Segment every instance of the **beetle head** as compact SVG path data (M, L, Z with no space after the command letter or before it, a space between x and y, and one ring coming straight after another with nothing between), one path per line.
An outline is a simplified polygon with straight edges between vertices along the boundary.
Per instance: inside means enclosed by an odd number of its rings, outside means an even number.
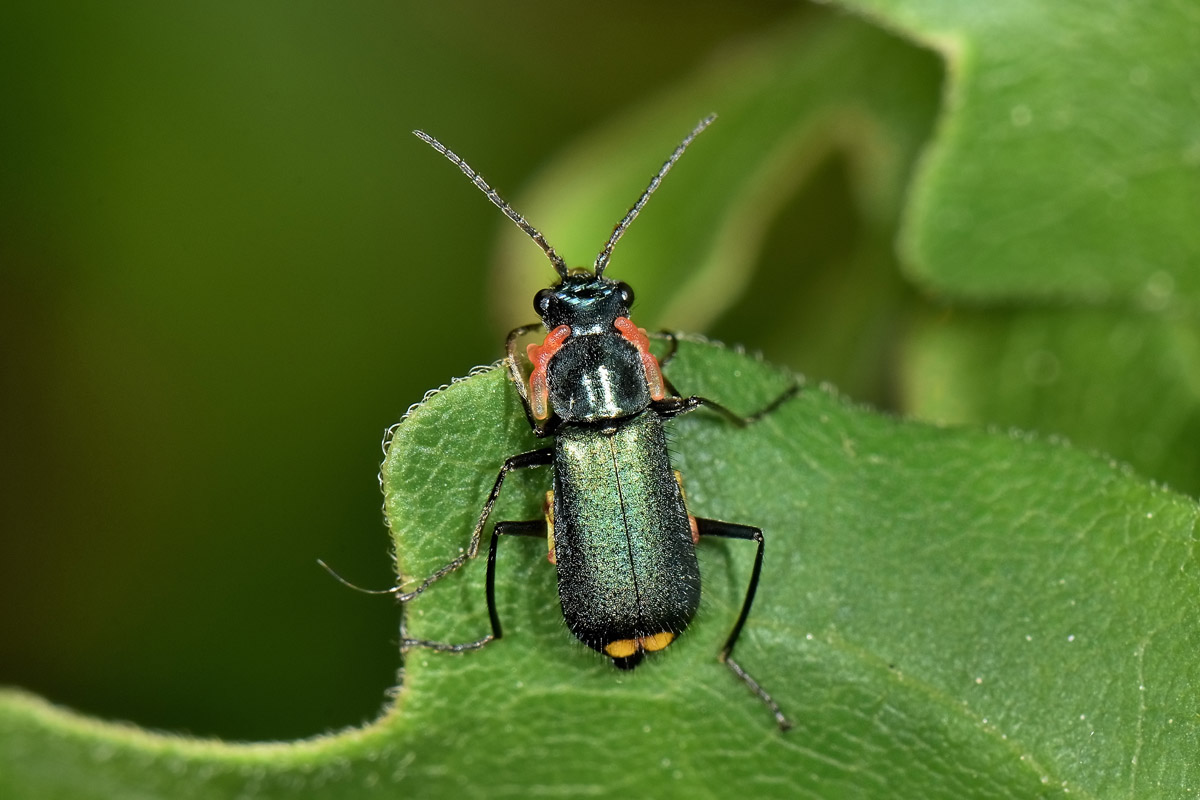
M549 331L566 324L577 335L612 331L613 322L619 317L628 317L634 298L633 290L626 283L609 279L585 269L578 269L570 272L554 285L538 292L534 299L534 308Z

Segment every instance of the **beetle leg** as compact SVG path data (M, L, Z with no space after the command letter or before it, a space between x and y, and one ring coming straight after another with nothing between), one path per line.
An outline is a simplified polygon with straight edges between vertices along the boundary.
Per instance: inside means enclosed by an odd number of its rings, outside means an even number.
M649 335L656 339L659 338L666 339L668 343L667 351L664 354L658 361L660 368L665 368L670 361L675 357L678 349L678 336L673 332L664 330L662 331L657 331Z
M486 599L491 629L491 633L475 641L459 644L453 644L413 639L403 638L401 643L402 651L413 647L419 647L446 652L461 652L480 648L489 642L502 638L502 631L494 598L496 561L499 538L503 535L514 535L546 538L546 521L544 519L524 521L502 521L497 523L493 530L490 542L486 578Z
M793 380L790 386L763 408L747 416L741 416L720 403L705 397L694 395L686 397L668 397L650 404L661 417L668 418L682 415L703 407L709 408L720 415L729 422L739 427L745 427L759 420L773 412L798 393L801 385Z
M786 389L764 407L743 418L746 425L756 422L777 410L786 402L796 396L801 388L801 384L793 374L790 383Z
M695 518L700 535L753 541L758 544L754 565L740 613L717 657L764 702L775 718L781 730L788 730L792 725L773 699L752 676L747 673L731 656L746 621L754 599L762 567L764 548L764 538L760 528L704 518Z
M662 382L669 396L680 397L680 393L667 376L664 370L677 353L679 337L671 331L662 330L647 334L653 339L666 339L668 343L667 349L663 356L658 359Z
M739 427L744 427L771 413L798 393L800 385L794 378L789 386L765 407L747 416L739 415L717 402L702 396L685 397L674 385L664 373L661 381L670 395L652 404L662 417L670 417L682 415L702 406L708 407ZM669 343L666 353L657 361L661 370L665 370L666 366L677 355L679 339L674 332L663 330L650 335L656 338L666 339Z
M429 576L415 589L409 592L396 595L401 602L408 602L425 591L429 586L446 575L456 570L477 554L483 531L492 510L497 500L506 475L512 470L546 466L552 464L554 452L552 448L543 448L509 457L501 468L491 491L486 501L474 530L467 550Z

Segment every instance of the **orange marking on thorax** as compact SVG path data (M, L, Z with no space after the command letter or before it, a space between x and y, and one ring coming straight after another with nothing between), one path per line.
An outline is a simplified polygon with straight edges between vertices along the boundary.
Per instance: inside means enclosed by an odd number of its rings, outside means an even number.
M645 372L650 395L653 400L662 400L665 396L663 380L659 364L655 356L650 352L649 341L645 329L637 327L628 317L617 317L614 325L624 338L636 347L641 358Z
M532 413L535 419L541 420L549 417L549 395L547 371L548 362L562 346L571 333L570 326L560 325L549 332L541 345L531 344L527 346L527 355L533 366L529 381L529 399Z

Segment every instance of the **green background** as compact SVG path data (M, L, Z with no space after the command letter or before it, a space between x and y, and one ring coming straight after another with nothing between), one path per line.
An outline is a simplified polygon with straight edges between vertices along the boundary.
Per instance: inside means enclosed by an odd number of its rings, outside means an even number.
M1190 796L1197 760L1195 496L1200 490L1200 225L1200 11L1188 4L1033 2L981 5L919 0L844 0L845 9L799 4L480 4L31 5L14 7L0 30L0 153L0 681L97 716L226 740L293 739L373 719L396 681L398 610L386 600L347 593L314 565L318 556L366 587L394 581L376 481L381 432L427 390L499 356L505 329L531 320L530 297L552 276L544 257L443 160L408 133L420 126L470 160L573 263L586 263L673 145L705 113L720 112L615 252L610 273L635 285L639 325L697 331L742 344L872 407L852 407L814 388L733 473L719 468L746 448L688 426L680 452L692 500L786 532L748 633L763 670L801 712L801 738L737 726L725 746L744 758L731 767L697 744L678 773L692 788L712 786L705 770L744 770L747 784L847 796L966 796ZM541 789L620 789L588 775L588 757L602 752L638 778L673 774L634 736L641 702L703 743L713 707L756 718L692 644L720 626L703 618L672 663L617 691L609 670L582 671L571 647L559 648L553 593L542 568L513 629L530 637L467 659L413 664L403 712L364 734L320 744L210 753L49 716L10 695L0 721L3 759L74 785L111 758L94 796L147 769L148 796L179 796L176 774L200 797L336 785L350 798L408 781L429 793L485 783L526 791L497 750L464 765L436 755L513 733L500 708L520 717L533 748L557 709L609 710L605 739L581 733L560 751L562 774L536 774ZM492 375L439 400L414 430L413 477L392 475L398 543L414 574L440 561L495 469L473 432L504 428L486 447L509 453L522 441ZM478 572L437 595L443 626L473 634L479 623ZM725 399L753 369L711 354L696 356L689 384ZM714 609L727 602L734 569L708 585ZM871 408L937 423L965 423L963 431L903 423ZM511 674L564 693L512 691ZM537 496L530 482L510 502Z

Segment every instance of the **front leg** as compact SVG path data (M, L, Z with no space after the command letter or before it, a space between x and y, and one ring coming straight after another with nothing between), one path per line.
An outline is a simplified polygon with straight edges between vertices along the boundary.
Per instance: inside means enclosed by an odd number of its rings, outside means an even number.
M791 383L783 392L764 407L746 416L742 416L716 401L699 395L684 396L663 372L663 383L669 393L668 397L652 403L652 407L661 417L668 418L683 415L703 406L707 407L738 427L746 427L773 412L799 392L800 385L793 376ZM677 353L679 337L671 331L660 331L655 334L655 338L665 338L668 342L667 350L659 361L660 369L664 369Z
M746 416L742 416L723 405L706 397L694 395L686 397L669 397L654 402L650 405L660 417L669 418L680 416L702 407L707 407L720 415L729 422L739 427L746 427L773 412L798 393L801 385L793 379L792 383L782 393L761 409Z
M665 374L665 370L670 361L675 357L678 349L678 336L674 333L670 331L662 330L651 335L655 338L662 338L668 340L668 346L666 351L658 361L663 383L664 386L671 396L680 397L681 395L679 391Z

